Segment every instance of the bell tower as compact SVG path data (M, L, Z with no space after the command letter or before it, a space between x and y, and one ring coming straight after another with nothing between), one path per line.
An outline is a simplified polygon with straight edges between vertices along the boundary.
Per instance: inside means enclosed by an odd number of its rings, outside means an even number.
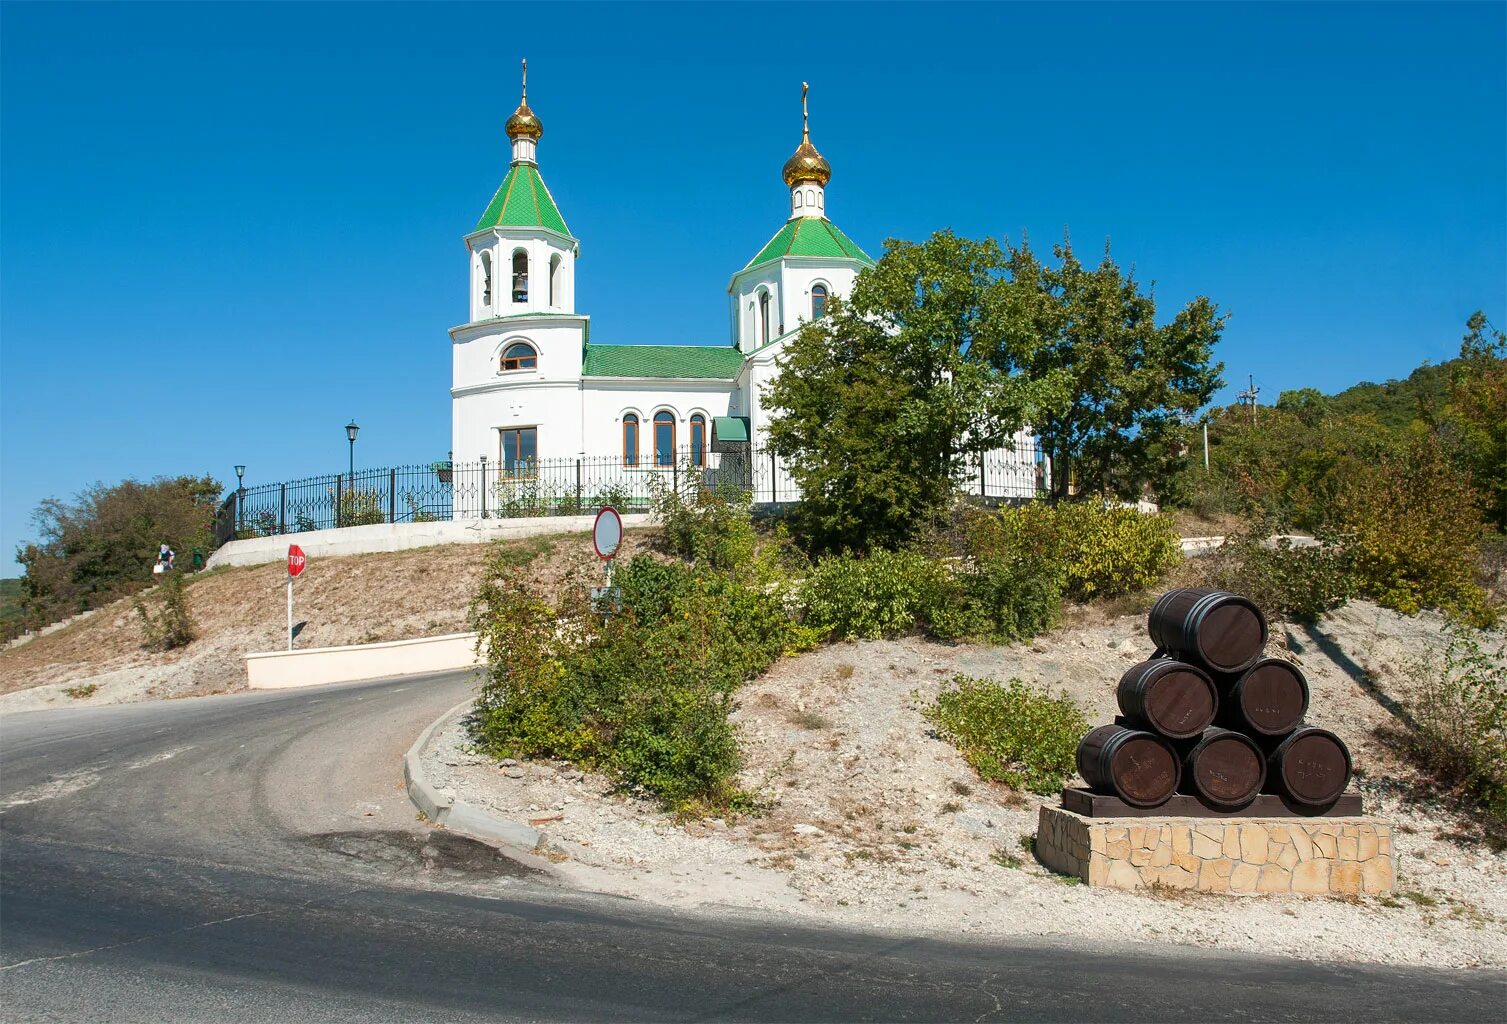
M812 143L809 124L808 83L802 82L802 139L780 172L790 195L788 220L729 282L732 344L747 355L773 345L792 334L804 322L824 317L831 301L847 296L858 273L874 261L826 217L825 188L832 178L832 166Z
M507 173L474 228L465 236L468 264L468 315L465 323L450 330L452 357L452 448L456 459L472 463L485 458L496 473L518 475L534 460L581 452L583 428L581 378L589 320L576 312L574 268L580 250L539 170L539 144L545 129L530 105L527 90L527 65L524 61L520 102L505 124L512 154ZM479 514L479 507L465 507L457 497L456 516Z
M527 62L523 61L521 102L504 127L511 143L512 160L507 174L467 241L470 267L470 319L474 321L530 313L574 314L574 263L579 251L579 241L572 236L538 169L538 145L544 131L542 122L529 105L527 95Z

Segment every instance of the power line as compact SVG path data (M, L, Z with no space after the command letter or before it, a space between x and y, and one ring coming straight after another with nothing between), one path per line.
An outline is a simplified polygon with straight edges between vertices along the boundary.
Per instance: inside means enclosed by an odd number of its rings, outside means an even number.
M1257 400L1260 390L1254 383L1253 375L1248 376L1249 386L1247 390L1238 393L1237 398L1243 403L1248 404L1250 410L1251 424L1254 428L1256 421L1256 408Z

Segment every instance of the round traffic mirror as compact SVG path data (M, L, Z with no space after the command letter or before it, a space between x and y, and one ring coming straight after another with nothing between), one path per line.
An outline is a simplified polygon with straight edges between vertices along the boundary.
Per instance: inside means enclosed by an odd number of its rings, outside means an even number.
M616 509L610 506L605 506L598 512L593 529L593 543L597 556L605 561L614 558L621 543L623 532L622 519Z

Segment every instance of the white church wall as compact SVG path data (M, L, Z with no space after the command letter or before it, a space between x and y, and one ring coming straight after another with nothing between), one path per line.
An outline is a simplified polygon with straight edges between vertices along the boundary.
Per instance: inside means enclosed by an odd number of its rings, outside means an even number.
M855 269L814 260L788 258L784 261L781 277L781 291L783 306L783 321L787 331L793 331L802 323L810 319L812 314L811 295L813 285L820 283L827 287L829 297L847 297L858 275Z
M452 381L455 390L509 381L579 379L582 362L583 334L589 318L581 316L525 317L488 321L455 329L452 333L453 369ZM502 352L516 341L528 342L538 353L538 367L533 370L501 370Z
M581 420L578 384L570 381L543 382L533 381L460 396L453 401L453 458L462 461L474 461L485 455L490 462L500 458L499 431L531 427L535 429L539 458L571 456L581 451Z
M477 461L482 455L495 464L501 457L501 430L533 427L539 458L572 455L582 450L582 421L580 377L585 317L528 317L471 325L453 330L452 451L456 461ZM501 354L519 341L530 345L538 355L536 369L502 370ZM455 508L458 517L471 512L458 501Z
M740 351L749 352L780 335L781 307L779 264L772 263L735 281L733 289L735 298L736 319ZM761 337L759 303L758 299L760 291L768 291L770 295L770 318L768 339Z
M690 446L690 417L699 412L707 418L706 444L710 445L711 422L714 417L732 415L734 386L732 382L702 382L640 379L619 381L588 379L583 384L584 453L588 456L620 456L623 452L623 417L630 412L639 417L639 463L647 471L653 462L653 416L664 409L675 416L677 450Z

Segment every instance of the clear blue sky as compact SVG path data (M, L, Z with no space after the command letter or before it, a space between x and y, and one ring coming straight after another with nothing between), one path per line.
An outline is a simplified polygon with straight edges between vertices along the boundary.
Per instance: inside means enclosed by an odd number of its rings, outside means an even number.
M811 81L813 139L834 166L828 213L871 254L890 236L918 239L939 228L1052 242L1066 229L1090 257L1111 236L1117 255L1154 281L1164 313L1203 293L1233 314L1220 352L1232 387L1253 372L1266 397L1302 385L1330 391L1452 357L1472 309L1507 324L1507 25L1502 4L893 6L597 6L509 5L4 5L0 38L0 543L6 564L38 499L129 476L206 471L234 484L233 463L248 464L248 484L343 468L345 421L361 422L358 461L370 465L443 459L449 437L449 327L465 319L463 239L505 172L519 56L530 58L532 104L545 123L541 168L582 249L578 294L598 342L720 343L727 337L725 283L787 216L780 166L799 140L799 82ZM689 193L689 211L664 212L659 203L671 180Z

